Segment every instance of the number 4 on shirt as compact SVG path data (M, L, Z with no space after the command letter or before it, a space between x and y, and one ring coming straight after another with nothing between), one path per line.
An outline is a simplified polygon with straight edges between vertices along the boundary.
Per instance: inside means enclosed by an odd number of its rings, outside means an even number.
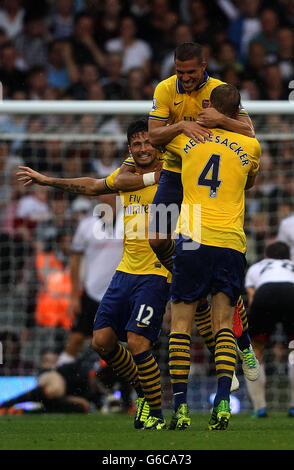
M210 187L209 195L212 199L217 197L217 191L222 182L222 181L218 179L219 173L220 160L221 156L217 154L212 154L203 169L198 179L198 185L203 186ZM206 177L211 173L210 178Z

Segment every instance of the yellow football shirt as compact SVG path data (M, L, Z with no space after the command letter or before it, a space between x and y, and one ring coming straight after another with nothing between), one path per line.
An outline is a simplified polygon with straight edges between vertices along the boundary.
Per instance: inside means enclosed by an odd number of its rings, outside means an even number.
M183 199L180 216L176 232L183 234L202 244L235 249L243 253L246 251L246 239L244 231L245 194L244 190L248 175L255 175L259 168L259 162L261 151L259 143L256 139L247 137L239 134L221 129L212 129L213 134L210 140L203 143L198 143L182 134L168 144L168 149L179 156L182 160L182 169Z
M209 102L212 90L218 86L225 83L217 79L210 77L205 71L204 80L191 94L186 93L176 75L174 75L158 84L154 93L153 106L149 114L149 120L165 121L168 124L173 124L183 120L196 121L198 117L199 112L206 108ZM163 169L180 173L181 171L181 159L167 148L164 161ZM242 107L239 115L247 116L248 114Z
M152 185L136 191L124 192L120 192L120 196L124 212L124 242L122 259L116 270L132 274L154 274L166 277L170 277L169 272L161 264L151 248L149 244L148 229L150 208L157 189L157 185ZM113 182L119 170L119 168L105 179L107 188L114 190ZM132 162L132 159L126 159L125 163L129 161Z

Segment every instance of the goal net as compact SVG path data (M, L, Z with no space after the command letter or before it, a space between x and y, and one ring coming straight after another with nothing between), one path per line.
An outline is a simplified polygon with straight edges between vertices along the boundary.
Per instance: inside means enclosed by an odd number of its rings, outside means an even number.
M0 104L0 162L1 174L0 225L0 335L2 358L0 366L0 376L35 376L39 370L46 351L51 350L60 353L66 345L70 332L71 318L56 326L51 318L40 325L37 320L38 296L42 289L42 279L36 267L39 254L53 252L58 262L69 269L71 243L81 219L92 212L97 202L97 198L66 193L56 189L40 186L23 186L18 180L16 174L19 165L25 165L51 176L71 178L85 176L103 178L118 168L128 153L126 138L126 130L130 121L138 116L147 116L152 104L148 102L4 102ZM287 102L246 102L245 106L253 120L258 138L262 147L261 169L255 187L247 193L245 226L248 246L247 259L249 266L262 258L265 244L276 237L280 221L292 213L294 197L293 120L294 108ZM287 408L288 393L287 366L288 349L286 333L278 326L266 350L264 361L267 375L267 391L268 407L277 410ZM191 409L206 410L210 408L209 397L215 390L216 383L213 359L195 329L193 333L191 371L189 386L189 404ZM164 405L171 406L171 392L168 374L168 352L169 312L167 308L161 335L155 349L162 375ZM236 395L243 411L251 408L241 368L239 363L237 371L241 387ZM104 277L105 266L101 265L95 269ZM83 259L80 271L81 285L83 281Z

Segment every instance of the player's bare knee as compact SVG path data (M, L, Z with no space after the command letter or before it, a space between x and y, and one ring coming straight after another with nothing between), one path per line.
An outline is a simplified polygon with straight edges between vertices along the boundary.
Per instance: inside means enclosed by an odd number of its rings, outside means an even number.
M96 330L93 335L92 344L93 349L99 354L103 357L104 356L108 354L114 349L115 343L109 336L105 334L104 330Z
M144 337L133 332L128 332L128 339L127 337L128 343L128 348L132 354L133 356L139 354L148 350L151 346L151 344L150 340Z

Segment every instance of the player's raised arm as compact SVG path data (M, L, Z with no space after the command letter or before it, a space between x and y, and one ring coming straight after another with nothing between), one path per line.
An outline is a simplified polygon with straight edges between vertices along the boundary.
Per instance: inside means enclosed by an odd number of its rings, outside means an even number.
M105 179L97 179L89 177L73 178L58 178L47 176L32 169L32 168L24 166L19 166L19 170L16 174L19 176L18 180L23 182L24 186L28 186L32 184L37 184L45 186L50 186L63 191L91 196L96 196L112 192L105 184Z

